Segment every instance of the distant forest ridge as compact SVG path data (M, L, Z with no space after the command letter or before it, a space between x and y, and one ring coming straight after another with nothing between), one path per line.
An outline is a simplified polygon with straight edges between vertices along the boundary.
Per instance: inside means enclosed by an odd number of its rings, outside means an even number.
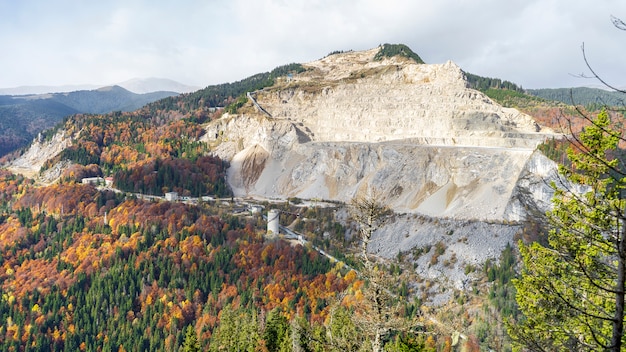
M236 104L236 100L245 100L245 93L257 90L273 85L276 78L290 74L303 72L305 69L301 64L295 63L289 64L277 67L269 72L259 73L241 80L235 82L212 85L192 93L183 94L179 96L174 96L162 99L149 104L150 110L168 110L180 107L186 110L193 110L205 108L224 107L232 104Z
M481 91L486 91L490 89L505 89L519 92L524 93L524 89L516 84L509 81L496 78L484 77L470 73L464 71L467 80L471 88Z
M583 105L581 106L596 108L604 106L620 107L624 107L625 105L626 94L620 92L603 90L603 89L583 87L578 87L576 88L539 89L532 89L526 90L526 93L535 96L548 100L559 101L569 105Z
M592 110L597 110L602 107L606 106L613 107L625 107L626 94L621 92L587 87L565 88L559 88L525 89L512 82L495 78L484 77L465 72L466 77L470 87L485 92L496 89L507 90L534 96L542 99L561 102L568 105L574 105L583 106Z

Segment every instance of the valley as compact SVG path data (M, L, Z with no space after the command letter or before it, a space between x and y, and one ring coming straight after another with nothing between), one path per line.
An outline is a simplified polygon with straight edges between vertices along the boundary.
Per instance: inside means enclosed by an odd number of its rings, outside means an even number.
M383 330L387 350L401 351L401 344L421 350L512 350L503 321L519 319L511 281L518 267L517 243L544 240L543 217L554 194L549 182L561 182L556 163L539 150L548 141L559 143L563 135L557 127L512 107L505 107L471 86L464 71L454 63L426 64L407 47L386 45L367 51L334 53L310 63L286 65L246 79L156 101L131 111L93 114L75 113L37 138L21 152L6 158L0 177L0 293L0 345L3 350L101 350L181 350L192 334L206 351L239 349L345 351L376 340L372 324ZM369 228L354 215L354 200L374 199L384 210L380 226L370 227L371 235L362 254L363 229ZM267 223L259 209L278 211L287 236L267 237ZM390 319L374 322L371 303L384 296ZM85 177L111 177L112 189L80 183ZM174 201L166 199L174 192L181 197Z

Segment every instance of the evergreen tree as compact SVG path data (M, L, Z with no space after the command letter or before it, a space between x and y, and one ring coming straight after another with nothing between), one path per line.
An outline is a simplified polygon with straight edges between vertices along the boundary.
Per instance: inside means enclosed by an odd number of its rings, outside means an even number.
M352 313L346 308L341 306L337 306L331 308L328 320L327 333L328 345L333 347L338 351L356 351L363 343L362 339L356 337L360 335L360 334L352 319Z
M184 341L182 347L182 351L185 352L197 352L201 351L201 347L196 334L194 327L190 324L191 325L188 325L186 329Z
M599 350L620 351L624 346L624 307L626 276L626 201L623 190L626 185L622 164L610 155L618 147L619 135L612 129L608 113L604 109L576 139L567 152L572 167L560 166L560 172L569 183L565 180L555 187L554 208L547 214L552 228L548 236L548 247L535 242L528 246L519 244L524 266L520 279L514 282L517 292L517 300L525 319L519 325L510 327L510 334L519 345L531 350L594 351ZM584 189L572 187L567 184L581 185Z
M289 331L290 331L289 323L280 309L273 309L268 315L266 326L262 336L268 351L280 351L284 349L284 346L291 344Z
M211 339L210 347L210 351L246 351L253 352L258 347L260 338L258 331L258 319L256 313L248 313L245 309L241 308L233 310L230 304L221 309L219 325L215 330Z

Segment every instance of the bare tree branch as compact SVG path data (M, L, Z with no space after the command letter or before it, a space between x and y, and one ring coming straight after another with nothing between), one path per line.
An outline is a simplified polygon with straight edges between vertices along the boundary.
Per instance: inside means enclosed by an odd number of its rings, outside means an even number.
M615 27L621 30L625 30L626 32L626 23L625 23L620 19L612 15L611 16L611 20Z

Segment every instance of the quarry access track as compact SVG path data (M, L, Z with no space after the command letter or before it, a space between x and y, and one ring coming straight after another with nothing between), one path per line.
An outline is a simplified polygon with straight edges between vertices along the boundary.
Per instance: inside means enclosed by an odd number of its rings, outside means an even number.
M246 94L256 108L261 112L272 118L273 116L262 107L260 105L253 96L253 94L257 94L254 92L247 92Z

